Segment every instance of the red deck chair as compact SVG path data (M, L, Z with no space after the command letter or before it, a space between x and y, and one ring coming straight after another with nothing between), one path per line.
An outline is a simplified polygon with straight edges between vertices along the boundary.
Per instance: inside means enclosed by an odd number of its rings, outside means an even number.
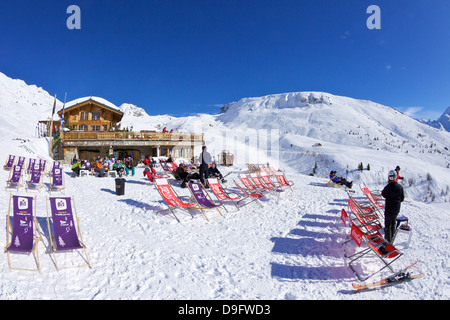
M380 195L375 196L369 189L368 187L362 184L361 183L360 187L364 194L369 200L372 205L376 207L376 209L384 209L384 204L380 203L383 199Z
M291 181L287 181L285 175L281 172L276 172L276 177L278 182L281 186L288 187L292 190L292 188L291 187L295 184Z
M271 187L263 185L261 181L260 181L258 176L256 173L252 173L251 172L250 177L252 180L257 189L262 192L265 191L269 191L275 187Z
M255 188L253 186L253 190L250 190L246 188L241 187L236 181L235 179L234 181L236 185L246 196L246 198L250 197L251 198L254 200L258 200L263 197L263 194ZM263 206L259 201L256 201L262 208Z
M348 207L351 212L355 215L357 221L359 222L359 226L362 227L367 230L368 233L380 230L382 228L382 224L380 223L378 215L377 215L373 213L364 213L357 203L353 198L350 198L348 203Z
M273 183L269 176L266 172L261 172L260 175L265 185L272 189L280 189L284 187L278 183L278 184Z
M391 244L385 240L379 232L372 234L367 234L350 221L351 227L350 237L356 242L359 248L363 242L367 244L367 248L352 255L345 257L352 259L349 263L349 266L358 278L361 281L365 281L386 268L388 268L393 274L395 272L391 265L403 254ZM383 266L379 269L369 275L364 277L358 272L354 266L355 262L367 255L368 253L372 253L381 260ZM382 252L382 247L384 247L385 252Z
M178 222L180 221L173 211L176 209L187 210L193 219L193 216L188 209L195 206L195 203L184 202L180 199L181 197L177 195L170 185L167 178L160 178L155 180L155 184L158 191L168 207L168 209L162 210L157 212L169 210L173 215Z
M234 203L238 210L239 210L237 203L240 203L238 202L244 199L235 193L228 193L224 191L217 178L212 178L212 177L207 179L210 189L216 197L220 202L225 201L231 201ZM237 195L235 197L231 196L233 194ZM227 211L226 207L224 207Z

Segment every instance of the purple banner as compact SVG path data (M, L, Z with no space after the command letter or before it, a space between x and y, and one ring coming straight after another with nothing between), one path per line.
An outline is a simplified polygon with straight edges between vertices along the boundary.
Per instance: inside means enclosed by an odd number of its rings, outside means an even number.
M77 235L76 226L74 222L72 208L71 197L56 197L54 198L49 198L51 206L51 210L53 222L53 228L55 240L56 249L57 251L77 249L82 248Z
M13 229L11 241L11 245L7 249L8 251L31 252L33 248L33 197L13 196Z

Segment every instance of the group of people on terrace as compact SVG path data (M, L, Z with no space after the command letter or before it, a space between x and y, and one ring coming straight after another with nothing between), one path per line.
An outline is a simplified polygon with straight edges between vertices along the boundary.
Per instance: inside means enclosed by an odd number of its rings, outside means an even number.
M116 171L118 176L121 177L125 171L125 175L130 175L134 176L135 172L135 168L133 162L133 157L127 156L123 161L119 159L112 158L106 157L96 157L93 166L88 160L74 159L71 170L72 169L74 177L79 177L81 170L86 170L95 172L97 177L105 177L108 171L112 170Z

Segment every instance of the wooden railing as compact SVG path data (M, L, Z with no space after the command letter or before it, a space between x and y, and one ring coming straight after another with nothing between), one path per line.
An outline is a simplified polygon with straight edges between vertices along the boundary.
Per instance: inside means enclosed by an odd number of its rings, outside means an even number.
M81 132L73 131L63 133L62 140L121 140L141 140L164 141L203 141L204 137L204 134L176 133L143 132Z

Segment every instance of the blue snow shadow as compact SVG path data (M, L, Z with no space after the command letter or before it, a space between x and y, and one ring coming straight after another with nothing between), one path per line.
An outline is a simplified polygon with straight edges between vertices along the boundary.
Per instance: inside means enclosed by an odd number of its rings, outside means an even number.
M323 214L314 214L304 215L295 228L290 231L286 237L275 237L270 240L274 243L272 254L279 254L287 257L290 262L287 264L276 262L271 262L271 276L280 280L297 280L301 279L318 280L324 280L353 279L354 275L350 268L344 264L344 249L341 242L345 241L348 235L343 228L343 224L340 218L339 210L330 210ZM337 266L320 266L300 265L302 259L296 257L315 257L321 260L328 257L331 261L336 259ZM298 266L292 263L297 260L299 261Z

